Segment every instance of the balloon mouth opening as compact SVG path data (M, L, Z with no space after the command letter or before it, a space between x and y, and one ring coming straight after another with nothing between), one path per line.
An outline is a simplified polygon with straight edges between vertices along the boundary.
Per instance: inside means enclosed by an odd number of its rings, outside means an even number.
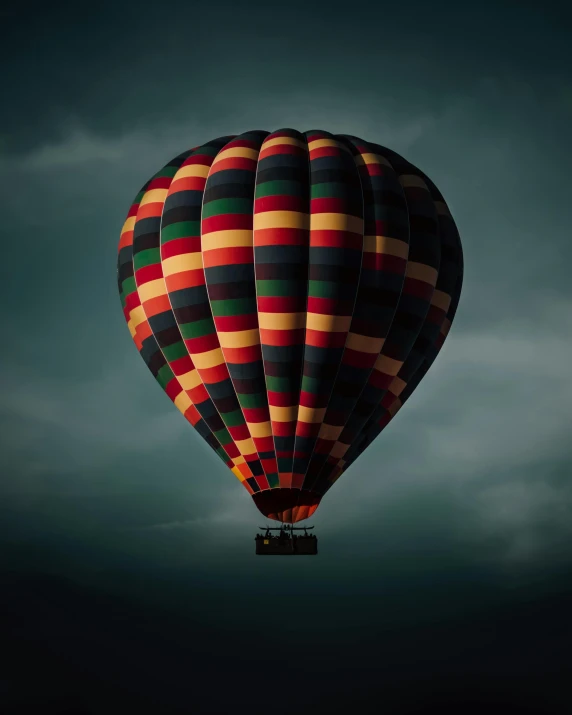
M252 497L259 511L267 518L286 523L294 523L311 517L318 508L322 495L307 490L277 488L257 492Z

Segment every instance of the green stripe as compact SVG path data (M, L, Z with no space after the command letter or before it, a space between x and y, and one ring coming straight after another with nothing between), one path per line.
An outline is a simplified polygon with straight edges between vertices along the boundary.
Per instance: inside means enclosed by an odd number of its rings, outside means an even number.
M303 376L302 381L301 390L313 394L317 394L320 383L320 378L311 378L307 376Z
M324 182L326 183L313 184L311 187L311 198L347 198L349 193L347 184L336 182Z
M257 295L263 297L293 297L300 294L300 286L303 282L305 293L305 277L303 281L289 280L256 280L256 287ZM303 270L305 274L307 269Z
M248 214L252 213L253 205L252 199L248 198L228 198L224 199L216 199L203 204L202 215L203 219L219 215L230 214Z
M127 277L122 283L122 290L124 295L126 296L136 291L136 284L134 276Z
M182 221L161 227L161 242L162 244L175 239L186 237L196 237L200 236L200 221Z
M213 433L214 435L222 445L226 445L234 441L233 440L230 434L224 426L223 428Z
M221 416L224 422L227 427L233 427L238 426L244 424L244 420L243 415L240 409L232 412L226 413L221 413Z
M160 385L165 390L168 383L173 379L174 375L169 365L164 365L158 372L157 378L156 378Z
M188 356L188 353L185 345L183 341L179 341L171 345L162 348L165 359L170 363L180 358Z
M133 259L134 269L137 270L143 267L160 263L160 248L150 248L134 254Z
M189 323L181 324L180 329L183 339L190 339L199 338L204 336L213 334L215 331L215 327L211 317Z
M211 307L214 317L222 317L238 315L248 315L257 312L256 300L252 298L242 298L240 299L218 300L211 301Z
M255 198L261 198L269 196L289 195L292 196L305 196L307 192L307 187L300 182L284 180L275 180L271 181L263 182L256 186L255 193Z
M238 397L241 407L246 408L257 408L265 406L267 403L266 393L256 393L254 394L238 394Z
M294 385L295 385L295 390L298 390L299 376L295 377L277 377L269 375L266 375L266 383L268 391L282 393L291 392Z
M229 457L222 447L219 447L215 449L216 454L222 459L225 464L230 461Z
M308 281L308 295L321 298L336 298L339 294L339 286L336 282L313 280Z
M275 474L270 474L266 475L270 488L275 488L279 487L279 477L277 473Z
M167 165L156 174L155 174L154 178L170 177L171 178L175 176L180 167L179 166Z

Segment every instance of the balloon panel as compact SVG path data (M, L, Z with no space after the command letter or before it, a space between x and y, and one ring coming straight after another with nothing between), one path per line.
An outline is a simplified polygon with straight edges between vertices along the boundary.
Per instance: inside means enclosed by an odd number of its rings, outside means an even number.
M422 172L391 150L355 137L286 129L272 133L257 131L217 139L177 156L147 183L134 200L121 234L118 262L119 289L126 321L140 354L171 400L237 477L266 517L289 522L305 519L315 511L323 495L385 427L409 397L438 354L454 317L462 284L462 251L459 235L441 193Z

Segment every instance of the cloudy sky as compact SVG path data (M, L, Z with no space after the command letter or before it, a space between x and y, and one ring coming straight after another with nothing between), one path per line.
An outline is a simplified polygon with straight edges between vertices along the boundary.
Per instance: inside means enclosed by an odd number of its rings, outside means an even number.
M503 702L504 712L564 712L572 703L565 687L572 627L567 600L572 597L572 321L570 176L572 169L571 13L550 3L487 2L475 3L297 2L142 2L100 3L89 13L65 2L34 13L22 4L2 16L3 93L8 108L0 116L0 171L2 215L0 398L0 561L9 664L0 675L0 697L14 713L41 705L47 712L115 713L252 712L380 712L471 712ZM456 321L438 361L396 420L327 495L314 519L322 553L313 560L256 560L252 540L261 519L249 496L189 427L149 374L128 335L117 296L115 265L118 236L131 200L145 180L177 153L219 135L285 127L348 133L392 147L426 172L444 193L462 235L466 281Z

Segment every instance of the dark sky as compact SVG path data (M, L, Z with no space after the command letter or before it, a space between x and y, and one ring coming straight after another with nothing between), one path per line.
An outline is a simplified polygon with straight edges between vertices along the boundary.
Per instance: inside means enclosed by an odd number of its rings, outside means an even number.
M564 713L570 711L572 560L572 322L570 177L572 172L572 18L564 3L494 2L234 2L179 2L16 4L1 17L4 110L0 113L1 251L0 308L4 339L0 356L0 641L7 657L0 671L1 713L89 713L93 715L197 713L464 713ZM252 539L261 520L248 494L192 431L148 373L124 326L115 280L116 247L124 216L139 187L174 155L216 136L286 126L350 133L393 148L425 171L443 191L461 231L465 254L465 286L455 324L441 356L405 409L328 494L314 519L322 551L316 559L257 560Z

